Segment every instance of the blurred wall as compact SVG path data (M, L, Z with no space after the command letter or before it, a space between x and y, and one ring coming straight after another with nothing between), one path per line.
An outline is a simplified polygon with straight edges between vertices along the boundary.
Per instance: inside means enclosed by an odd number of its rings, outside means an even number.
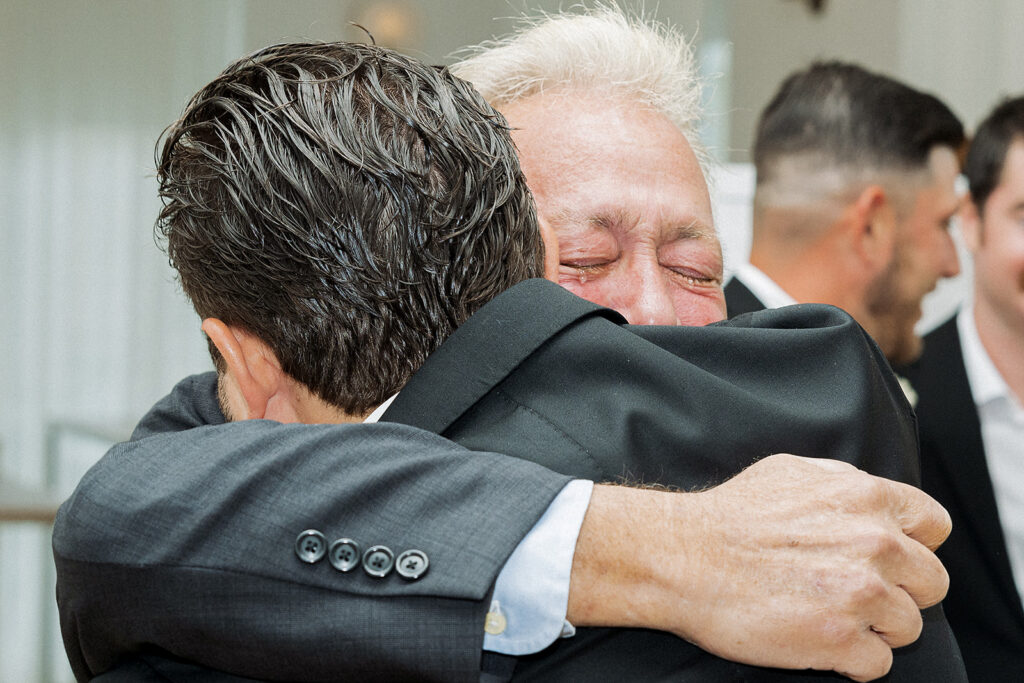
M360 21L382 42L437 63L458 47L504 33L524 7L554 10L568 2L516 0L303 0L8 0L0 5L0 334L3 352L0 356L0 476L28 487L54 487L64 494L90 463L181 376L210 368L196 318L181 297L164 257L154 246L151 228L158 209L152 167L154 142L192 94L235 57L266 44L287 39L361 39L363 34L348 23ZM1024 21L1024 3L1005 0L827 0L824 14L813 15L802 0L664 0L648 4L648 11L693 33L705 76L721 76L708 91L709 112L704 136L721 161L745 161L755 115L784 74L818 56L853 59L939 93L972 125L1000 93L1024 90L1021 45L1012 29ZM69 676L55 629L47 528L23 523L0 526L0 681L67 680ZM716 213L730 267L746 259L750 170L742 165L719 168ZM941 293L933 319L948 309L960 292Z

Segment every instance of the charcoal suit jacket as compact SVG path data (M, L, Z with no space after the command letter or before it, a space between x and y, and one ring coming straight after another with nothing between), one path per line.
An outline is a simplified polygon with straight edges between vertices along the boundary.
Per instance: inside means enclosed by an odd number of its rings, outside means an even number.
M909 406L876 346L848 315L827 306L800 306L755 314L704 328L626 326L618 314L582 300L546 281L527 281L498 296L457 330L403 389L384 417L445 436L474 451L503 452L569 475L603 481L657 482L686 488L720 483L761 457L777 452L842 459L878 475L918 483L916 427ZM830 674L771 670L725 662L673 636L644 630L582 629L576 637L559 641L545 652L511 662L513 676L519 680L752 681L840 679ZM307 676L302 659L280 662L278 640L296 649L296 625L274 617L280 605L268 600L256 665L211 641L206 652L194 644L187 654L164 643L173 635L150 632L146 646L208 668L259 678L326 681L329 667ZM926 610L924 634L915 644L897 651L891 681L964 681L962 662L940 608ZM63 553L58 553L58 591L65 590L60 619L80 647L101 610L94 605L74 608L74 598L105 580L101 574L77 575L75 585L61 581L61 558L89 538L74 522L74 509L67 510ZM192 587L178 586L177 600L189 602L189 592L218 595L219 617L244 634L252 611L232 608L239 590L259 607L259 590L248 594L244 574L257 559L235 557L234 587L210 583L204 573L191 574ZM508 534L502 514L482 506L469 506L443 483L431 492L473 520L478 532ZM308 592L318 600L323 590L344 592L348 577L292 573L292 600ZM165 458L179 458L184 442L209 429L192 416L161 436ZM412 519L395 514L408 525L407 540L424 533L423 551L435 553L432 543L445 536L445 518ZM317 659L335 664L333 679L361 678L344 665L359 653L343 647L315 653ZM159 610L149 610L147 592L160 589L136 580L131 598L139 619L160 617ZM203 559L205 533L175 547L178 563ZM178 486L172 478L162 482L161 500L187 498L194 484ZM254 520L232 521L234 534L275 519L272 506ZM415 584L426 614L432 606L431 572ZM88 644L109 654L123 646L123 635ZM327 509L308 518L309 525L330 526L338 510ZM396 609L410 600L399 586L379 584L392 598ZM117 468L109 464L89 485L116 479ZM103 509L103 520L131 528L115 509ZM232 515L230 506L218 507L210 494L211 519ZM451 557L440 553L446 578L458 576ZM495 461L482 459L478 480L486 480ZM435 669L422 669L420 678L445 680ZM259 493L272 482L254 479L248 485ZM247 450L258 452L260 434L245 442ZM286 426L288 438L300 438L302 426ZM400 620L391 620L389 634L402 633ZM148 462L145 442L133 454ZM410 636L407 650L425 646ZM388 611L387 601L376 601L373 608ZM362 533L351 520L346 533ZM344 641L345 647L359 648L359 641ZM274 665L271 677L258 667ZM395 659L416 657L403 650ZM271 543L261 550L281 551ZM202 457L188 463L201 468ZM363 597L372 597L372 581Z
M759 312L707 327L623 327L621 317L542 281L530 281L499 297L457 330L406 385L383 418L421 427L474 449L499 451L537 462L556 471L596 480L657 483L689 488L721 483L760 457L779 452L840 459L878 475L918 485L918 453L913 414L884 357L866 333L845 313L831 306L807 305ZM753 681L843 679L831 674L772 670L727 662L667 634L637 629L580 629L575 637L561 640L544 652L518 659L515 680L662 681ZM924 634L914 645L896 651L890 681L965 681L958 649L939 607L925 611Z
M765 306L750 289L737 278L733 277L725 286L724 291L727 307L727 315L731 318L737 315L764 310Z
M129 441L115 446L90 470L58 512L53 534L57 600L65 649L77 679L118 683L258 680L479 681L484 621L494 580L509 555L570 478L522 460L468 450L438 436L402 425L303 425L249 420L225 424L216 396L216 376L213 372L184 379L144 417ZM398 554L408 549L424 550L431 564L421 579L373 578L361 569L340 573L323 557L312 563L298 559L297 537L307 529L321 532L328 543L349 537L363 546L384 545ZM480 524L493 514L494 524Z
M917 412L920 428L923 488L945 506L953 519L953 531L938 553L950 576L950 589L943 606L959 643L971 681L1016 683L1024 678L1024 611L1009 561L984 450L980 423L966 374L956 316L926 335L923 356L914 364L900 370L911 382L918 395Z

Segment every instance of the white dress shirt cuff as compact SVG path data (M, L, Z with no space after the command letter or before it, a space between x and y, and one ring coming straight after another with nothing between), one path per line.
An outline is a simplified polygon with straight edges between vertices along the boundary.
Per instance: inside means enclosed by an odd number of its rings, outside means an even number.
M566 619L571 568L577 539L592 493L593 481L575 480L565 486L531 530L518 545L498 575L485 627L483 649L505 655L523 655L542 651L558 638L572 636L576 632Z

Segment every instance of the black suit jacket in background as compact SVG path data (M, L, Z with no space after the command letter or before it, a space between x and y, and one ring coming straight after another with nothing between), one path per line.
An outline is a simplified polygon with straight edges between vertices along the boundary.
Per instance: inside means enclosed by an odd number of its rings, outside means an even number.
M984 451L980 422L968 382L955 316L926 336L923 356L914 365L901 369L918 394L917 412L920 430L923 488L948 509L953 521L953 531L938 553L949 573L951 584L944 606L957 639L971 680L987 683L1015 683L1024 679L1024 611L1009 561Z
M435 431L473 449L506 452L565 473L594 480L657 483L690 488L720 483L761 457L780 452L844 460L875 474L914 484L919 482L914 417L898 384L874 342L846 313L828 306L797 306L756 313L706 327L623 327L621 317L543 281L529 281L498 297L455 332L403 389L383 418ZM541 654L520 658L515 679L563 681L753 681L843 679L827 673L799 673L744 666L716 658L670 635L638 629L580 629L575 637L559 641ZM925 630L919 642L896 651L891 681L965 681L956 645L939 607L925 611Z
M764 310L765 306L748 287L734 276L725 286L724 291L727 307L727 316L731 318L741 314L754 312Z

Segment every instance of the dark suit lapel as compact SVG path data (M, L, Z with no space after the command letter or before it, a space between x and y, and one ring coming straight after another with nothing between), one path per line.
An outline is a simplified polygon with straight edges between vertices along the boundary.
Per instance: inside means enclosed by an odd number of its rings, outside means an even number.
M925 352L913 371L913 382L920 395L918 410L925 454L935 458L935 465L945 478L958 506L971 528L967 531L982 545L984 556L1008 605L1016 605L1017 619L1024 624L1024 616L1008 559L989 471L985 457L980 424L966 372L955 317L927 336Z
M727 306L727 316L730 318L740 314L763 310L767 307L736 277L733 277L727 284L724 289Z
M469 319L433 354L402 390L381 419L410 425L440 434L546 341L568 326L584 318L598 316L620 323L626 322L618 313L579 298L551 282L535 279L520 283L495 298ZM532 321L530 325L514 324L524 320Z

